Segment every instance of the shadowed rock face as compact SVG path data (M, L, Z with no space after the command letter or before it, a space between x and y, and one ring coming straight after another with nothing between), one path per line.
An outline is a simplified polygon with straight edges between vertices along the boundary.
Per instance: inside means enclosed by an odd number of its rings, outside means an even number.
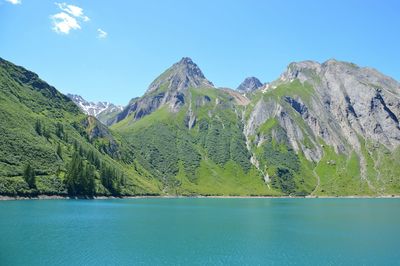
M263 85L260 81L260 80L255 77L248 77L241 83L237 89L238 91L242 93L246 93L254 91L262 87Z

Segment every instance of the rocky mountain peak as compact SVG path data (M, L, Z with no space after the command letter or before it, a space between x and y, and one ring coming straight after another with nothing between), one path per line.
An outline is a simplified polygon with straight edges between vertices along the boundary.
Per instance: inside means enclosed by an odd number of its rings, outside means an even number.
M155 80L151 83L146 93L147 94L152 93L158 91L175 91L180 92L185 90L191 87L213 87L212 83L206 79L203 73L199 67L188 57L183 57L180 61L174 64L169 68Z
M251 92L258 89L262 87L263 85L258 78L254 77L247 77L239 86L237 89L239 91L243 93L246 93Z
M294 62L290 63L285 72L280 76L280 80L284 82L289 81L291 81L295 79L299 79L302 83L303 82L309 78L310 74L316 74L320 73L321 69L321 64L315 61L313 61L307 60L309 61Z
M184 57L177 63L176 64L191 65L195 65L196 67L196 65L192 60L190 57Z
M337 60L332 58L322 63L310 60L290 63L285 72L281 75L280 80L284 82L291 81L297 79L303 82L317 76L324 75L325 72L333 72L340 73L338 72L353 74L362 68L352 63Z
M73 94L67 94L67 97L69 97L85 114L93 116L99 119L102 123L107 124L106 120L102 119L108 116L108 115L113 113L117 113L123 110L123 107L107 102L90 102L84 99L82 96Z

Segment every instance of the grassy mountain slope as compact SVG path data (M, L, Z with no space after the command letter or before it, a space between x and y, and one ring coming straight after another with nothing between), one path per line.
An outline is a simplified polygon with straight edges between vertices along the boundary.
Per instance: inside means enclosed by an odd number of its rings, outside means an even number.
M47 194L68 194L64 180L68 170L68 165L75 150L79 150L86 164L95 166L95 188L97 194L110 194L103 181L100 177L100 166L106 166L123 175L123 182L121 194L156 193L160 192L156 181L144 178L129 165L134 159L129 153L129 147L125 147L122 139L115 136L106 128L94 118L85 116L73 102L43 81L39 79L37 75L21 67L16 66L0 58L0 115L1 119L0 128L0 194L12 195ZM36 179L35 187L29 187L23 178L24 170L28 164L33 168Z
M242 129L241 114L237 112L236 105L232 97L220 90L212 88L189 88L185 98L186 105L177 112L171 112L168 106L163 107L139 120L134 119L134 113L111 128L125 137L134 148L135 153L145 160L140 162L153 176L160 179L167 193L189 195L193 194L212 195L280 195L280 192L269 188L262 179L257 170L251 165Z

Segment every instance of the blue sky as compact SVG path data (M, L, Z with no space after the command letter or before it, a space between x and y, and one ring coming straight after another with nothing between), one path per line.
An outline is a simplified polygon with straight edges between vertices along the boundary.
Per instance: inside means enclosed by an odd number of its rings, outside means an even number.
M21 65L37 73L44 79L64 93L77 93L90 100L106 100L125 105L131 98L142 95L151 81L172 64L185 56L189 56L200 66L207 78L217 86L236 87L246 76L257 76L263 83L277 78L290 62L310 59L322 62L330 58L353 62L362 66L371 66L400 81L400 1L360 1L318 1L302 0L256 1L248 0L238 1L212 0L196 1L148 0L144 1L122 0L118 1L102 0L62 1L58 2L42 0L0 0L0 57Z

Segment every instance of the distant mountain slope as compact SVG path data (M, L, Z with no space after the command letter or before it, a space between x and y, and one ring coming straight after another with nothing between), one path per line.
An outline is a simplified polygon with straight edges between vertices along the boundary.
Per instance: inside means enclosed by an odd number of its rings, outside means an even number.
M109 125L111 120L120 112L123 110L123 106L118 106L108 102L89 102L84 99L81 96L72 94L67 94L67 95L85 114L90 115L95 117L101 122L106 125Z
M248 77L238 86L237 90L242 93L247 93L252 92L262 87L263 85L258 78L254 77Z

